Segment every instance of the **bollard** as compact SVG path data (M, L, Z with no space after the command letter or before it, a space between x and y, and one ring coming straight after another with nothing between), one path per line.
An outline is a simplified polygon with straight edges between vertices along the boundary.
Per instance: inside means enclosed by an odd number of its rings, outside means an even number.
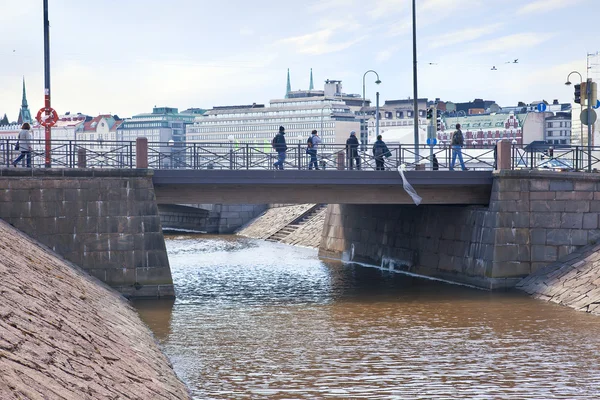
M496 170L511 170L511 143L507 141L502 140L497 143L496 160Z
M147 138L143 137L138 137L136 140L136 168L141 169L148 169L148 142Z
M344 170L345 168L345 156L343 153L339 152L337 155L337 169L340 170Z
M87 166L87 158L86 149L84 148L79 148L77 154L77 167L80 168L86 168Z

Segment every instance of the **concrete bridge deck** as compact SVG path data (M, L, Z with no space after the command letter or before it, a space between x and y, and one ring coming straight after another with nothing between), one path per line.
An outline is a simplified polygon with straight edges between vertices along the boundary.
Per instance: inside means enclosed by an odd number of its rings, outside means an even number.
M414 204L403 188L403 181L397 171L346 171L328 170L316 171L294 170L239 170L235 171L213 170L154 170L153 181L158 204L217 203L225 204L300 203L360 204ZM423 199L422 204L467 205L489 205L493 179L491 171L408 171L404 174L409 182Z

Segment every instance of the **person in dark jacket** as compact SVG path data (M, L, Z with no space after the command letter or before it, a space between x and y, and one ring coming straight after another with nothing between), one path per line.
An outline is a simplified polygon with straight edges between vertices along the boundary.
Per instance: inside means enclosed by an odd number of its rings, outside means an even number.
M273 138L272 145L278 155L278 160L272 165L277 169L284 170L284 163L286 158L286 154L287 148L285 137L285 128L280 125L278 134Z
M391 154L387 146L383 141L381 135L377 135L377 140L374 144L372 149L376 164L376 170L385 170L384 157L390 157Z
M348 161L349 169L352 170L354 166L354 161L356 161L356 166L357 170L360 170L360 166L361 162L358 152L359 141L356 137L355 131L351 131L349 137L346 142L346 152Z
M462 133L460 124L456 124L456 131L453 133L451 141L452 151L453 154L451 164L449 169L454 171L454 167L457 156L463 171L469 170L465 166L462 155L462 148L464 145L464 137Z

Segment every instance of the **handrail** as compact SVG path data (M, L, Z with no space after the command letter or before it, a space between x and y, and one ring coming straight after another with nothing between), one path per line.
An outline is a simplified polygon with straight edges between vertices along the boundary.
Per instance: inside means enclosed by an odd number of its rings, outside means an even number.
M270 144L247 142L243 143L221 142L210 143L160 142L148 142L148 169L200 169L245 170L273 169L273 164L277 159L277 153ZM77 168L83 165L79 158L85 153L85 168L136 168L136 141L106 141L52 140L50 159L52 167L67 168ZM544 145L543 149L517 144L511 144L511 169L544 169L578 171L586 171L589 159L594 170L600 170L600 147L574 146L569 147ZM376 170L376 158L372 152L372 145L361 145L351 152L346 144L322 144L317 147L317 160L320 167L329 170L357 170ZM416 154L414 144L388 144L389 154L383 159L385 170L394 170L403 163L409 169L432 169L432 158L429 151L420 151ZM473 170L491 170L496 168L496 151L493 145L472 145L461 148L465 166ZM308 170L310 158L304 143L288 144L284 169ZM428 146L419 144L419 150L432 150L440 170L450 169L453 152L452 147L445 145ZM22 150L14 150L17 139L0 139L0 165L10 167ZM33 139L32 144L32 168L45 168L45 140Z

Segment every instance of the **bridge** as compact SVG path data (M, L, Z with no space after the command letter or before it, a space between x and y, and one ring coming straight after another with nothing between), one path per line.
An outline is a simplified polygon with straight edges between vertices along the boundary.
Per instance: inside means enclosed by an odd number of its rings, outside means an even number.
M154 170L153 180L157 203L162 204L183 204L206 203L231 204L300 203L352 204L415 204L403 187L403 181L398 171L362 171L250 170ZM444 204L485 205L489 203L493 180L492 171L408 171L404 173L408 181L423 199L422 204Z

